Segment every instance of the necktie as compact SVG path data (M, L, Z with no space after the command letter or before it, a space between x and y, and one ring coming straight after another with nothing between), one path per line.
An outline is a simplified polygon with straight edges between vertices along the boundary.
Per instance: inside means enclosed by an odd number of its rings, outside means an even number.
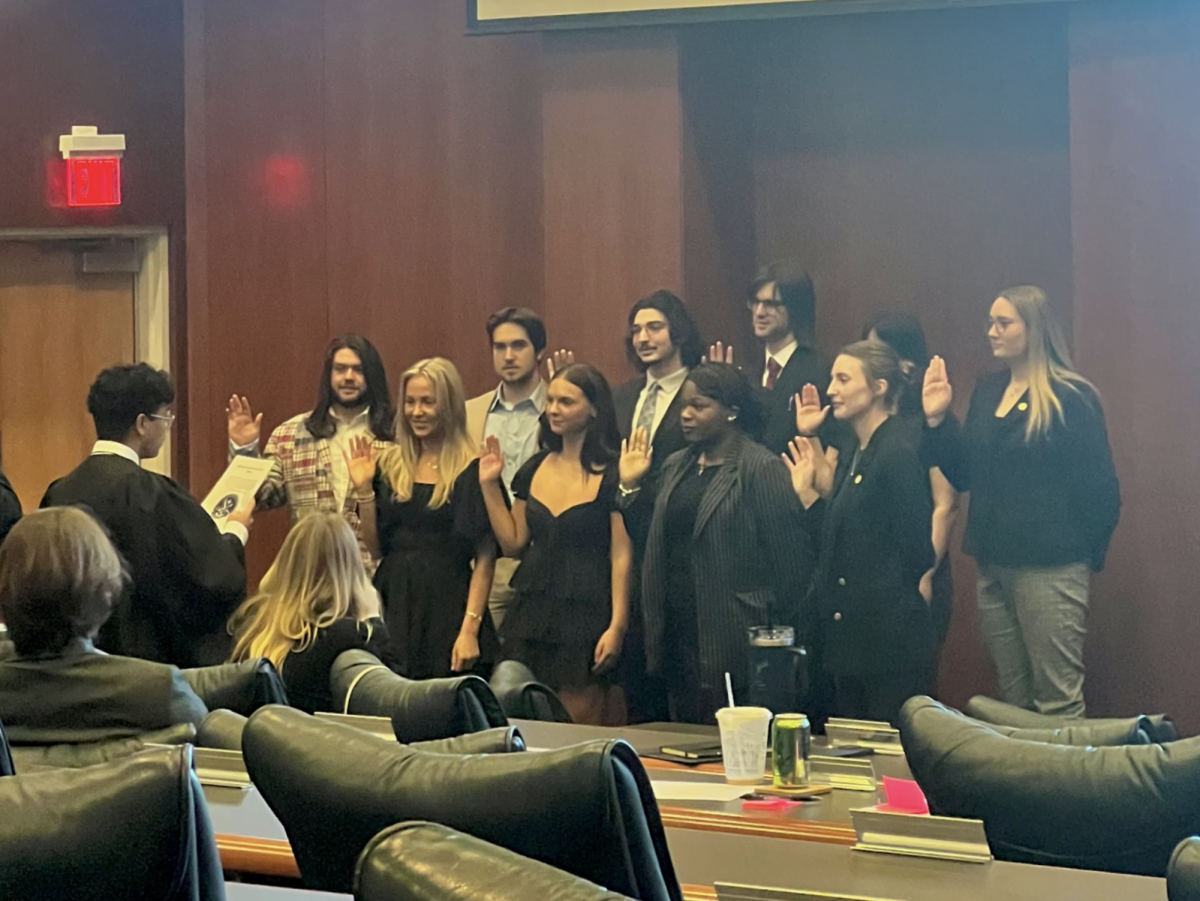
M768 390L774 389L778 377L782 371L782 367L774 357L769 357L767 361L767 376L765 386Z
M654 382L648 387L646 397L644 401L636 424L636 428L644 428L648 436L652 437L658 396L662 386L658 382Z

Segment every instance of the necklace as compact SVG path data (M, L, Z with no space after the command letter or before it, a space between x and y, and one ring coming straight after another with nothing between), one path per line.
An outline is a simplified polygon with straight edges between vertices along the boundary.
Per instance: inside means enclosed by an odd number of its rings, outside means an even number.
M707 469L722 465L719 463L710 463L705 460L703 454L697 459L697 474L702 475Z

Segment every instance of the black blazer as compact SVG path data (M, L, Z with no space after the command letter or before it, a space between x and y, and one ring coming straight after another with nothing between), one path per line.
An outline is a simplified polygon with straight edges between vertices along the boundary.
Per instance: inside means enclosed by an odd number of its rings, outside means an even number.
M164 476L146 471L129 460L115 455L92 455L67 476L51 484L40 506L80 505L89 509L107 528L130 570L131 586L100 633L97 645L108 652L189 667L224 663L230 648L225 622L245 595L244 547L235 535L222 535L213 520L182 486Z
M644 487L642 493L647 499L646 503L626 516L626 524L634 548L635 562L640 564L644 554L652 502L657 482L666 461L672 454L687 447L687 442L683 434L680 417L683 406L682 388L673 398L654 436L651 468L643 483ZM645 375L621 384L613 392L614 405L622 438L627 439L631 436L634 424L633 419L639 397L646 383Z
M777 454L784 453L790 440L796 436L794 395L800 393L805 384L813 384L820 390L823 404L830 379L830 366L813 348L801 343L797 347L778 377L774 389L761 389L765 360L760 346L755 366L748 372L752 383L759 391L759 401L763 404L766 422L761 442L767 449Z
M332 692L330 674L333 663L343 651L355 649L367 651L377 657L386 665L395 669L395 662L389 641L389 634L383 619L371 619L368 624L348 618L343 618L318 631L315 641L303 651L293 651L284 658L280 673L286 687L289 705L308 713L323 712L341 712L335 704Z
M0 545L11 529L22 516L22 507L10 483L0 470Z
M768 606L774 611L777 624L798 625L802 595L812 572L811 544L803 527L803 511L792 489L789 475L780 457L745 438L731 452L709 486L698 511L693 536L692 561L700 647L701 680L706 689L722 687L724 672L732 673L736 691L748 674L748 627L766 624ZM666 549L664 545L665 513L672 492L688 470L696 465L698 451L690 447L672 454L664 463L653 507L642 574L642 585L648 671L659 670L665 654L672 653L670 626L666 621Z
M105 741L126 738L188 722L198 727L209 712L176 667L133 658L107 655L92 648L90 642L81 641L59 656L30 658L13 657L0 661L0 716L11 743L43 745Z
M867 675L911 670L927 666L937 646L929 607L919 593L919 580L935 561L931 532L933 502L927 469L905 423L893 417L881 424L854 466L853 451L843 451L839 458L833 497L817 503L807 512L820 530L819 559L810 608L817 618L815 634L822 647L824 667L835 674Z
M971 493L964 549L982 563L1024 567L1057 566L1086 561L1094 571L1102 570L1112 534L1119 519L1121 499L1102 407L1093 391L1059 386L1054 390L1063 407L1063 421L1056 417L1047 436L1024 441L1028 415L1025 397L1002 419L994 416L1011 376L1005 370L980 379L973 394L964 426L949 415L939 428L925 430L926 455L932 465L938 465L957 490Z

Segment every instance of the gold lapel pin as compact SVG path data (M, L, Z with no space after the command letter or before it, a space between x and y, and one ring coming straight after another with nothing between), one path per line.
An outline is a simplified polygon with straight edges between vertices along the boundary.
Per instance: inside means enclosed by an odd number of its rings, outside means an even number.
M861 483L863 478L861 474L857 474L854 480L855 484L859 484Z
M1028 405L1025 401L1018 404L1018 410L1023 412L1028 409Z

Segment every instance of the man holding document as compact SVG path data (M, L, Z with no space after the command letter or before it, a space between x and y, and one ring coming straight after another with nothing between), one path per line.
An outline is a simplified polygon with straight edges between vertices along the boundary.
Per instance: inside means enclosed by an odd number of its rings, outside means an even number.
M175 394L167 374L144 364L111 367L100 374L88 392L88 409L94 421L98 439L89 458L68 475L50 485L40 506L85 506L106 528L129 568L130 585L97 638L96 645L104 651L188 667L223 663L230 647L224 623L245 595L244 547L252 519L253 499L223 515L224 533L209 512L173 479L141 469L140 460L156 458L175 419L171 409Z

